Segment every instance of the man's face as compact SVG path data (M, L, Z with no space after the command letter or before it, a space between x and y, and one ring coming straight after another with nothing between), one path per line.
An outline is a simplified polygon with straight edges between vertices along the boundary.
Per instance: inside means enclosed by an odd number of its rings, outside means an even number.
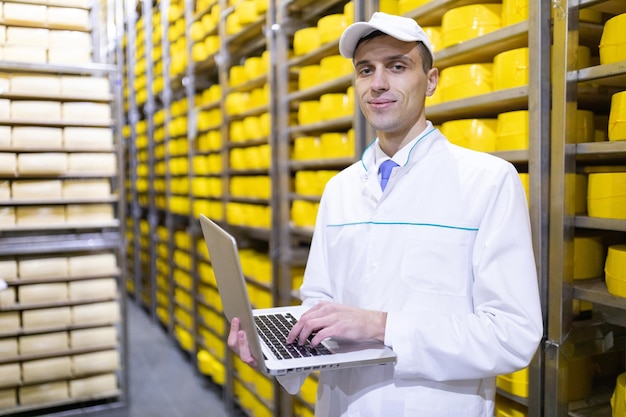
M355 91L363 113L370 124L380 135L405 136L413 129L420 129L412 134L418 134L425 126L424 100L426 95L432 95L438 78L438 70L432 69L426 74L422 67L422 61L416 42L403 42L389 36L380 36L362 42L356 50L354 59L356 75L355 84Z

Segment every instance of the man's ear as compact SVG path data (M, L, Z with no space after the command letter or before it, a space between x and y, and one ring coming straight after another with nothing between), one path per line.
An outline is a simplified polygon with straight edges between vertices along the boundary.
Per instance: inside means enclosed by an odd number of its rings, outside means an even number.
M428 82L427 81L426 96L428 96L429 97L433 95L436 89L438 82L439 77L439 73L437 68L431 68L427 74L427 78Z

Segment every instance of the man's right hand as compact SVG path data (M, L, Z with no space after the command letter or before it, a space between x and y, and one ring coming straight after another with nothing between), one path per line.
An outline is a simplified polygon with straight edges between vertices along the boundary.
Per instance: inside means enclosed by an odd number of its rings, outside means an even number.
M238 355L243 362L256 369L258 365L255 359L251 354L245 331L239 328L240 324L239 319L235 317L231 320L231 325L227 343L230 348Z

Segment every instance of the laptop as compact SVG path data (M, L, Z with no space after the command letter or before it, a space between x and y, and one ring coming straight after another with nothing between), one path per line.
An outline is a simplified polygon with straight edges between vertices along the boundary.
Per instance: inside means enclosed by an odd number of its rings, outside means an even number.
M239 317L241 329L246 331L251 352L262 370L267 374L276 376L296 372L364 366L389 363L395 363L397 355L380 341L352 341L347 339L329 338L313 349L307 342L303 348L296 344L288 345L284 343L289 330L305 311L308 307L298 306L253 309L249 300L245 279L241 267L237 244L234 237L206 216L200 214L200 223L207 246L226 318L230 321L235 317Z

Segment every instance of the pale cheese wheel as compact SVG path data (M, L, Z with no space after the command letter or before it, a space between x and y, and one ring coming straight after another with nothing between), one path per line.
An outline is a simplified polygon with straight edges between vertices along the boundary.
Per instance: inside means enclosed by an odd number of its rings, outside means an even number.
M10 287L0 291L0 308L3 307L14 306L16 303L16 293L15 288ZM0 339L0 344L2 341L2 339Z
M0 260L0 278L8 282L17 280L18 276L18 264L16 260Z
M49 30L42 28L9 27L6 27L6 41L7 45L40 47L48 45L49 41Z
M0 43L3 44L6 42L6 26L4 25L0 25Z
M5 93L9 91L10 87L10 75L7 73L0 73L0 93L4 94Z
M0 358L4 358L3 359L15 357L18 355L18 343L17 338L4 338L0 340Z
M92 39L90 34L86 32L66 30L51 30L49 34L49 47L52 49L60 50L60 48L69 48L73 49L76 48L87 52L88 54L92 49Z
M42 26L46 23L47 11L47 7L44 5L39 5L5 2L3 5L3 20L5 24L23 24L29 26Z
M104 351L78 355L74 355L72 358L72 367L74 376L83 376L92 374L116 371L120 366L119 352L115 350L111 350L109 351Z
M11 146L12 134L12 130L10 126L0 126L0 148L8 148Z
M22 312L22 327L27 330L42 329L65 327L71 324L72 321L71 316L71 311L70 307L58 307L54 308L28 310Z
M11 199L11 183L10 181L6 181L0 180L0 201L6 201ZM0 277L1 279L1 274Z
M18 288L18 297L21 305L25 306L31 304L58 302L66 302L68 299L68 289L66 283L49 283L44 284L23 285Z
M6 201L11 199L11 183L10 181L6 181L0 180L0 201ZM1 274L0 277L1 279Z
M0 358L8 358L12 357L17 356L19 351L18 344L18 339L15 337L4 338L0 339Z
M55 7L49 6L47 10L47 21L48 27L53 28L76 29L90 29L89 15L89 11L85 9L61 7Z
M19 330L21 326L20 320L20 316L19 312L0 312L0 332L13 332Z
M36 385L22 386L19 390L20 405L24 406L37 405L69 399L69 392L68 383L65 381L60 381L54 382Z
M91 49L85 48L77 48L69 49L61 47L56 47L47 49L47 59L50 64L67 64L72 65L87 64L92 62Z
M16 216L15 216L17 225L41 226L57 226L65 224L66 220L65 213L65 207L61 206L26 206L22 207L17 207Z
M11 111L10 104L11 106L11 101L7 99L0 99L0 119L9 119L11 116Z
M76 325L107 323L111 323L119 321L120 317L120 308L118 303L114 301L107 302L92 304L78 305L72 307L72 323Z
M117 294L117 289L116 280L113 278L105 278L99 279L70 282L69 285L69 295L71 300L76 301L93 299L114 298ZM92 274L97 271L93 271Z
M117 394L118 389L117 378L115 374L107 374L103 375L100 375L84 378L70 380L70 396L73 398L87 398L95 396L100 397Z
M17 405L17 389L2 389L0 392L0 409L4 409L15 408Z
M118 273L117 259L114 253L103 253L98 254L75 256L68 257L68 273L70 277L75 277L99 275L101 276L108 275L114 275Z
M67 356L61 357L38 360L26 361L22 363L22 374L24 382L29 383L46 381L47 380L67 378L71 378L71 359Z
M114 218L114 212L112 204L68 204L65 209L65 220L67 224L80 224L84 223L91 224L95 224L112 221Z
M63 129L57 128L30 126L17 126L13 128L12 135L12 146L19 148L62 148L63 142Z
M67 277L69 273L67 257L51 257L49 258L27 259L19 259L18 264L19 278L23 280L32 279L43 279L50 278L55 279Z
M113 149L113 131L109 128L92 128L70 127L66 127L63 132L63 143L65 148L75 149L98 150L109 150Z
M44 47L29 46L13 45L4 45L3 50L3 60L16 62L27 63L45 64L47 60L47 49Z
M81 174L92 173L104 175L114 175L117 170L117 162L115 154L97 153L69 153L67 160L67 172L73 174Z
M55 333L51 333L34 335L22 336L19 339L19 344L20 354L24 355L29 354L49 353L62 351L66 351L69 347L69 340L67 332L57 332Z
M64 121L80 121L84 123L111 123L111 106L105 103L83 102L68 102L63 103L62 112L62 117Z
M50 152L48 153L37 153L19 154L17 158L17 170L19 174L62 174L68 171L68 155L65 153L58 153Z
M89 76L61 76L60 89L62 95L73 96L86 97L94 99L105 99L111 96L110 84L108 78Z
M118 341L117 332L116 328L112 326L107 327L73 330L70 334L70 345L72 349L81 349L116 345Z
M13 100L11 103L11 117L13 120L24 121L61 121L62 110L61 103L56 101L45 101L23 100Z
M9 364L0 365L0 375L2 375L2 378L0 378L0 388L14 387L20 385L22 377L21 372L20 363L11 363Z
M0 227L11 227L15 226L16 222L16 215L14 207L0 207Z
M0 153L0 174L7 175L15 175L17 168L17 155L14 153Z
M21 181L12 181L12 198L16 200L30 200L53 199L61 199L62 193L62 180L23 180Z
M64 180L62 188L62 197L66 199L79 198L86 198L90 199L107 198L111 196L111 182L105 179L88 179L84 180Z
M16 94L54 95L58 96L61 91L60 76L33 74L14 74L11 76L10 87L10 92Z

